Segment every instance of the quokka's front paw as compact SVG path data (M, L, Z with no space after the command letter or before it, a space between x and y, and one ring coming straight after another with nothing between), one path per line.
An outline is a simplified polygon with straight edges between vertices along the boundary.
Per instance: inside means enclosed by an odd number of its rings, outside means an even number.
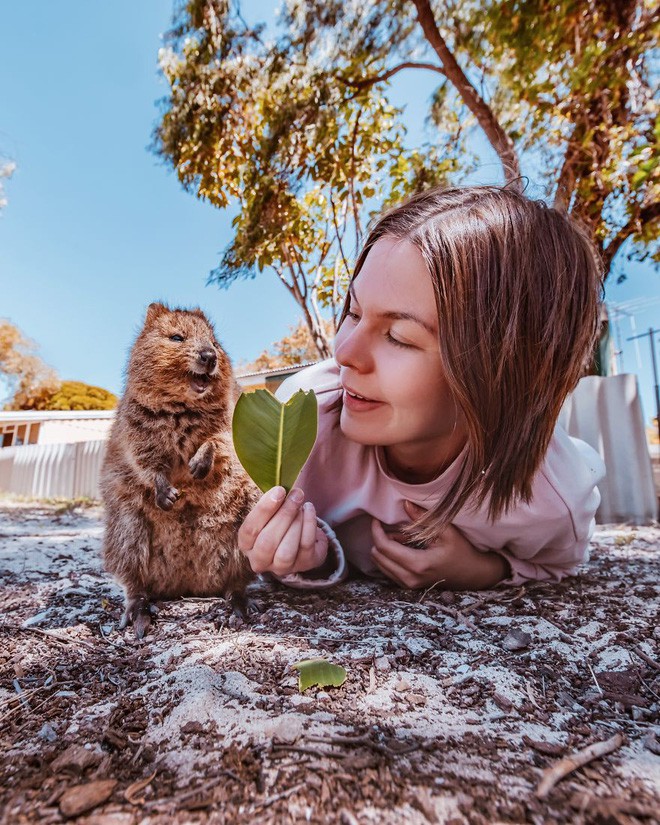
M190 460L188 465L192 476L196 479L203 479L208 475L211 470L213 465L214 453L213 448L211 444L206 443L201 446Z
M167 511L171 509L179 497L180 496L180 492L166 481L162 482L157 482L155 490L155 498L156 504L159 508Z

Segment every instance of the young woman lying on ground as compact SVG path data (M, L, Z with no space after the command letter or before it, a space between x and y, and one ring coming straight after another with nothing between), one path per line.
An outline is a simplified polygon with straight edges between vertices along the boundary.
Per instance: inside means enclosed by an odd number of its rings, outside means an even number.
M602 282L599 259L587 235L568 216L507 188L487 186L427 191L388 212L375 224L357 261L335 342L334 358L311 367L286 380L277 395L283 401L300 388L315 390L319 405L319 432L311 455L288 497L280 486L265 493L239 530L239 545L256 572L270 571L292 584L335 581L347 575L344 559L368 575L384 575L404 588L486 589L500 583L563 578L585 559L599 499L596 485L604 470L599 456L585 444L569 437L556 423L563 402L582 374L594 347Z

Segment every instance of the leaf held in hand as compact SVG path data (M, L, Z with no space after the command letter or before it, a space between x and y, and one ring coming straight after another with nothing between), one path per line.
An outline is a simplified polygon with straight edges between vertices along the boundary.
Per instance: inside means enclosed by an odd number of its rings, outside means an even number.
M291 666L299 671L299 690L301 693L310 687L316 685L323 687L333 686L337 687L341 686L347 677L347 672L343 667L333 664L324 659L320 658L300 661Z
M316 440L318 418L316 397L313 391L298 391L283 405L267 390L260 389L240 396L235 407L232 425L234 446L239 460L249 475L263 492L279 485L290 491Z

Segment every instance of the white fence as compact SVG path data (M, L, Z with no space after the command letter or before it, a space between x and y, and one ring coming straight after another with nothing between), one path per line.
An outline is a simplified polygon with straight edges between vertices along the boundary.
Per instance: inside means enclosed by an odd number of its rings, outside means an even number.
M627 522L643 524L658 518L658 505L635 376L630 373L604 378L591 376L583 378L562 409L560 422L570 435L583 439L603 456L608 476L599 485L602 500L597 515L598 523ZM29 497L99 497L98 477L108 441L90 441L66 444L41 444L0 449L0 489Z
M69 498L85 497L100 498L98 483L101 466L107 445L107 440L59 444L38 444L0 449L0 490L29 497L46 498L56 497Z

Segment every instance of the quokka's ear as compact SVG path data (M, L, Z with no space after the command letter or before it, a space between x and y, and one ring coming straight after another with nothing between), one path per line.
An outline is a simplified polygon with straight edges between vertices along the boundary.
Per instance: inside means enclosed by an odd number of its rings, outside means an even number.
M146 324L150 324L157 318L161 315L169 311L167 306L162 303L158 302L153 302L148 306L147 311L145 322Z

